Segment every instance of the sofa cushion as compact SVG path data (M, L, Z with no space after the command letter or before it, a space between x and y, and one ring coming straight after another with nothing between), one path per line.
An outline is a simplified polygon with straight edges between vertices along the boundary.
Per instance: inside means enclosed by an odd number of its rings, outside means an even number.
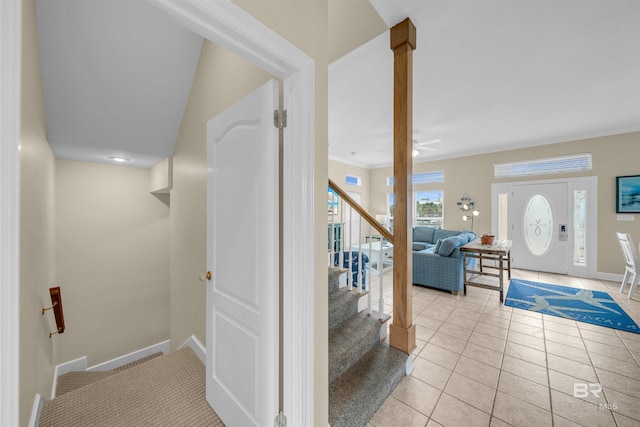
M442 242L438 251L438 254L444 256L449 256L458 248L469 242L465 236L460 236L456 235L445 238Z
M419 251L423 250L427 248L427 244L422 242L413 242L412 245L413 245L412 250L415 251Z
M437 241L439 239L443 239L460 234L460 232L459 231L440 229L439 229L435 231L433 238L433 242Z
M437 240L434 239L434 234L436 230L435 228L427 226L416 226L413 231L413 242L422 242L433 243Z

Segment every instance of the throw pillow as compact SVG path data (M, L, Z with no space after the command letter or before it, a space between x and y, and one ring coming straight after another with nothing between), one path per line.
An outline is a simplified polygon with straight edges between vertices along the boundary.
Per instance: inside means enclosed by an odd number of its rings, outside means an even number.
M435 247L433 253L439 253L439 250L443 241L442 239L438 239L435 245Z

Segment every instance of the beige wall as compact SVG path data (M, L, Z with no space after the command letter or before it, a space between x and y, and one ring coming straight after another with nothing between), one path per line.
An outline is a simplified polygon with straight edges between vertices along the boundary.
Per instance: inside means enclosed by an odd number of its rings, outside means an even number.
M206 343L205 328L206 311L205 306L205 284L197 278L206 271L206 125L208 120L268 80L270 75L258 69L232 53L205 40L173 156L173 187L171 191L171 278L170 333L173 349L194 334L202 343Z
M47 289L55 285L54 247L55 242L54 223L54 189L55 167L54 158L46 139L43 94L35 19L35 0L23 0L22 47L23 52L22 63L21 159L20 283L20 425L27 425L36 392L49 398L53 369L53 342L49 339L47 322L41 315L43 297L48 295Z
M361 206L374 216L377 214L385 214L384 210L379 211L370 209L370 196L371 188L370 169L369 169L329 159L328 164L328 177L334 181L340 188L348 192L361 193ZM361 177L361 186L353 186L345 184L345 178L347 174Z
M601 273L623 274L624 264L614 232L618 231L631 233L635 242L640 242L640 215L635 215L635 222L620 222L616 220L615 207L615 176L639 174L640 142L640 132L629 133L508 151L415 164L413 172L444 170L445 183L415 186L413 190L432 189L441 189L445 190L444 201L444 217L445 227L451 229L461 229L468 228L468 224L462 221L460 212L456 205L457 199L466 192L476 200L476 206L481 212L475 223L475 231L481 234L491 231L491 184L501 182L564 178L569 177L598 176L598 258L597 271ZM559 174L513 179L494 179L493 164L499 163L566 155L592 152L593 170L581 173ZM374 169L371 172L372 188L371 209L379 209L386 206L385 194L391 190L385 185L385 178L391 175L391 167Z
M89 365L100 363L169 338L169 208L150 193L151 173L148 169L64 160L56 160L55 217L57 282L61 288L66 328L65 333L53 338L56 364L87 355Z
M330 31L328 33L329 61L333 62L352 51L356 48L376 37L388 29L386 25L368 0L328 0L328 19Z

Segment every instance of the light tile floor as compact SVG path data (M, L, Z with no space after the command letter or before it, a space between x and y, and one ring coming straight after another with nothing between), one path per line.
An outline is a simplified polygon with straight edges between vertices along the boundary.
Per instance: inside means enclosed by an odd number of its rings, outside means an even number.
M369 426L419 426L423 427L510 426L640 426L640 335L504 306L499 301L499 292L469 287L467 297L418 286L413 286L413 317L417 330L417 347L413 353L415 371L403 380L370 421ZM640 297L629 300L619 292L619 283L514 269L512 276L516 278L608 292L635 321L640 324ZM391 273L384 276L387 313L391 312ZM378 278L374 277L370 284L375 306L379 295ZM588 396L583 398L574 397L574 387L587 387Z

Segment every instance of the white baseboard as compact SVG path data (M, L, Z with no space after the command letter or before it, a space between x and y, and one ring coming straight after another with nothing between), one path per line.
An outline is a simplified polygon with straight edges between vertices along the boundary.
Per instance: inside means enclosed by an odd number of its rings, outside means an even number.
M605 280L615 282L621 283L623 278L623 274L606 273L602 272L598 272L597 274L597 278L601 280Z
M36 394L33 405L30 419L29 423L29 427L38 427L41 409L46 400L39 394Z
M57 385L57 378L60 376L70 372L77 371L85 371L87 368L87 357L83 355L83 357L76 359L60 364L55 367L53 380L51 394L51 399L55 398L55 393Z
M150 355L160 352L167 355L170 351L170 340L164 341L139 350L127 354L102 363L90 367L85 370L89 371L108 371L112 370Z
M190 347L199 358L204 365L206 365L206 349L198 339L193 335L183 343L179 348L181 349L185 347Z

